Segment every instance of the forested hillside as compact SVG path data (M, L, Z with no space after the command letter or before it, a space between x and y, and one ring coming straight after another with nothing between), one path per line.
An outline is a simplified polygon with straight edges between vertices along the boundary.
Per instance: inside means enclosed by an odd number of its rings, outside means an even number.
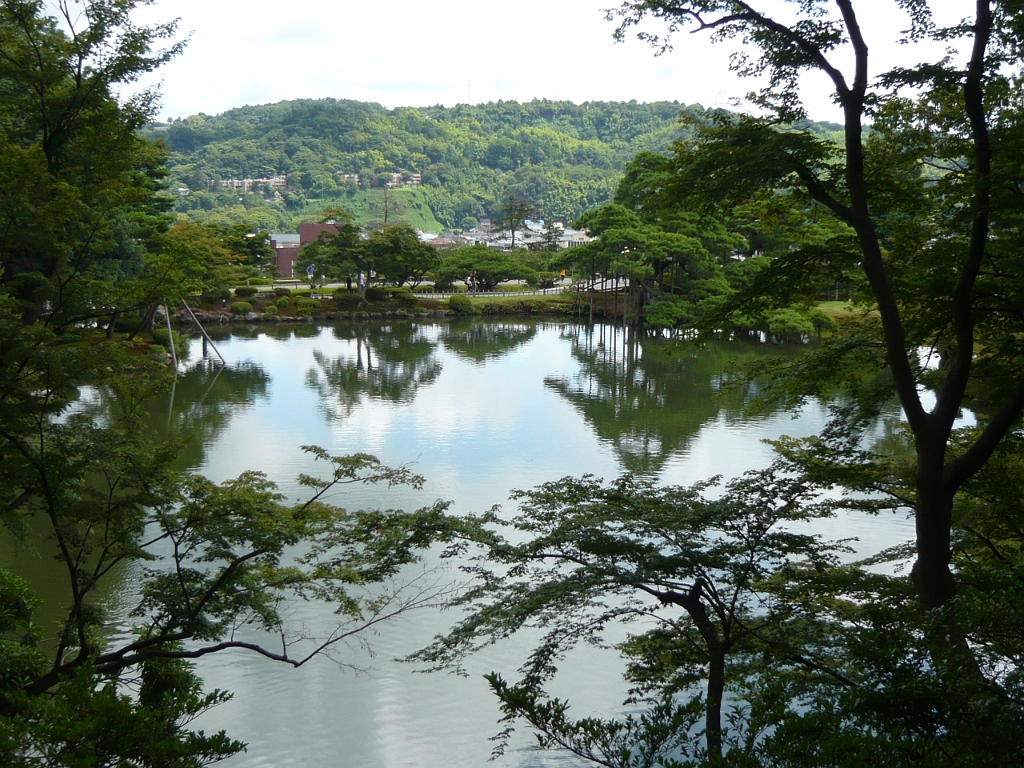
M459 227L465 219L489 216L502 192L513 189L529 199L548 217L569 220L611 197L626 162L642 149L663 151L681 134L677 121L683 105L675 102L638 103L501 102L475 106L385 109L379 105L345 100L321 99L242 107L214 117L198 115L151 128L153 136L164 136L173 152L170 165L174 185L191 191L179 201L178 210L197 218L250 222L262 227L279 227L333 204L345 205L364 223L382 217L375 204L386 173L421 174L422 185L395 189L403 219L420 228ZM289 186L275 203L266 189L247 194L231 190L208 192L208 180L272 177L286 174ZM359 175L359 182L341 175Z
M262 229L285 228L333 204L345 207L363 224L383 219L383 186L393 173L420 174L420 184L393 188L387 205L393 214L419 229L436 230L494 214L500 194L511 189L532 202L545 218L569 221L611 198L626 163L642 150L664 152L683 132L678 120L681 111L703 111L702 106L667 102L645 104L594 102L579 104L535 100L529 103L501 102L471 106L385 109L381 105L344 100L321 99L242 107L217 116L197 115L149 128L149 136L165 138L171 150L172 188L179 193L177 209L191 218L226 223L248 223ZM287 176L287 189L224 190L209 180L275 177Z

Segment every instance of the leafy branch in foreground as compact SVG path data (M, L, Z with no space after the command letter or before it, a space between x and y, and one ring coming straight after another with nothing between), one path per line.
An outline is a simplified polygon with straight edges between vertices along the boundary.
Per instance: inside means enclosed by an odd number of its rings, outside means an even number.
M67 609L53 634L33 623L35 602L23 581L0 570L0 594L3 665L0 677L0 725L8 752L31 765L50 736L63 744L53 764L72 764L74 723L124 712L127 719L81 732L82 748L100 750L99 738L120 728L131 730L163 711L169 742L181 745L196 736L183 728L198 712L223 700L224 694L202 695L186 661L235 647L298 667L318 654L341 658L332 652L403 612L445 602L450 588L426 573L416 577L406 573L445 526L444 501L407 514L399 510L346 510L329 502L334 492L353 483L421 486L423 479L405 467L391 468L368 454L335 457L314 446L305 450L330 467L326 477L302 476L299 482L312 492L307 502L289 505L266 476L252 471L220 484L172 469L176 446L151 442L141 405L167 383L166 369L114 342L60 347L44 332L28 333L12 315L0 313L0 338L11 362L0 379L0 484L4 524L28 546L51 548L64 577ZM290 625L287 608L298 600L326 601L335 608L334 622L320 629ZM154 669L174 671L166 685L167 702L152 713L128 694ZM133 563L133 588L114 616L106 595ZM96 381L100 399L95 408L79 404L75 382ZM109 630L114 621L125 621L135 633L128 641L114 641ZM229 754L240 746L224 738L216 743ZM182 751L182 759L197 760L202 749Z
M776 598L770 582L781 574L835 568L844 546L800 531L800 525L832 515L837 503L820 497L814 487L775 467L730 481L715 498L715 480L689 487L659 487L652 482L627 475L608 485L592 477L566 478L517 494L521 514L507 522L490 515L480 519L479 540L486 550L467 569L476 582L459 600L470 612L452 631L412 657L439 666L457 666L465 655L527 627L539 627L546 633L520 671L523 678L513 686L492 675L491 684L502 700L508 721L523 717L541 733L540 742L598 756L609 765L653 765L674 754L721 760L731 737L724 721L724 702L758 668L765 654L780 653L796 663L810 664L814 654L783 639L783 628L806 619L802 612ZM642 628L618 648L630 661L628 675L633 685L633 700L654 703L656 716L676 724L660 738L646 725L641 739L636 721L599 727L595 721L568 722L564 704L544 698L543 686L555 674L560 659L579 643L603 644L603 632L614 623ZM508 537L490 530L491 522L508 531ZM644 753L646 762L636 762L636 749ZM691 728L702 719L702 729Z

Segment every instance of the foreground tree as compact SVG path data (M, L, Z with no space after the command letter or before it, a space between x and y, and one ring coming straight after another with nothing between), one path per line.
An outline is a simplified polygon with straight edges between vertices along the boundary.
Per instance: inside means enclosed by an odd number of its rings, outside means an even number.
M1019 326L1021 297L1017 182L1021 178L1019 89L1008 73L1020 44L1020 8L1014 3L979 0L970 21L947 28L936 28L926 2L901 3L911 19L907 42L934 39L956 41L965 53L935 62L912 63L890 72L873 73L859 15L867 9L848 0L811 2L800 7L798 24L781 20L752 3L715 1L671 3L651 1L625 3L620 10L619 37L649 14L668 22L670 32L689 27L744 41L748 53L736 61L740 73L767 72L772 84L755 99L768 117L724 116L700 124L694 139L676 146L676 197L710 209L774 195L788 187L795 198L821 206L846 227L849 234L826 247L802 247L775 262L752 291L766 302L780 301L779 292L830 270L859 265L867 284L864 298L878 307L884 363L911 428L917 460L914 505L917 532L914 580L923 609L940 608L956 594L956 581L950 568L952 507L956 492L982 467L1007 433L1018 424L1024 404ZM799 77L809 70L826 74L844 114L844 146L784 127L806 116L799 95ZM954 423L969 396L980 413L980 424L972 440L952 442ZM835 363L868 352L875 339L847 340L849 354L833 360L831 374L818 368L818 386L834 383L849 370ZM942 359L938 371L924 363L917 350L931 350ZM923 389L934 389L936 402L929 410L920 396ZM847 52L853 61L847 73L837 61ZM664 51L668 39L645 35ZM865 120L874 117L872 134L866 136Z
M155 94L148 90L119 104L111 94L168 61L181 50L181 43L174 43L175 24L135 27L130 18L137 3L94 0L56 4L59 20L46 15L47 4L34 0L4 0L0 5L0 80L4 94L0 104L0 195L4 201L0 209L0 264L3 284L20 300L26 319L39 318L49 306L44 322L54 328L108 312L109 307L96 305L90 290L135 277L142 271L147 247L166 225L167 201L155 195L161 184L165 151L136 135L155 110ZM152 50L167 41L168 48Z
M1024 9L1016 2L977 1L971 19L938 28L925 1L896 2L909 16L907 43L941 40L961 52L887 72L872 72L861 19L874 5L843 0L777 4L727 0L639 1L621 5L619 36L652 16L667 23L669 34L686 28L745 44L734 62L741 74L765 73L770 85L754 97L760 117L718 113L691 121L692 137L677 144L658 184L638 196L723 221L742 211L759 225L766 256L753 271L736 275L739 290L698 321L704 338L721 336L740 314L764 314L840 277L850 282L862 314L812 354L763 366L765 395L793 404L813 395L842 396L824 433L807 441L780 441L783 476L809 489L797 508L846 493L845 507L906 510L915 520L915 541L856 564L752 554L750 562L764 565L747 591L762 602L736 615L716 602L734 572L715 556L736 535L754 551L758 538L742 527L758 504L729 490L721 500L737 502L713 528L708 549L688 523L694 500L674 499L670 515L658 509L666 489L646 488L634 496L578 480L531 491L506 540L486 526L474 536L486 549L471 615L420 657L443 664L457 662L460 654L528 625L547 633L515 683L490 676L509 719L525 718L543 746L564 748L608 766L992 766L1024 761L1024 699L1020 623L1021 583L1020 428L1024 397L1024 264L1020 251L1021 93L1016 71ZM645 712L620 719L571 718L566 703L544 692L564 649L578 639L602 639L603 629L633 611L652 623L621 644L635 688L627 704L646 703ZM720 728L713 715L721 666L711 655L695 660L710 633L695 637L697 597L724 637L726 616L750 633L752 655L729 691L735 704ZM842 144L795 128L805 117L799 78L811 71L827 75L845 115ZM887 440L877 440L878 413L896 397L907 423L892 426ZM769 477L752 481L774 501L787 498ZM965 407L975 411L977 425L957 425ZM641 36L666 51L669 41L646 30ZM665 605L630 602L634 594L650 594ZM701 566L709 569L703 580L683 572ZM679 571L662 569L679 554ZM913 561L909 580L897 570Z
M780 641L779 625L793 620L789 606L773 600L767 585L772 575L787 568L823 569L835 564L836 546L790 530L795 524L830 515L834 504L816 502L814 487L771 468L731 482L718 499L708 497L715 480L689 488L664 487L626 475L608 486L591 477L562 479L513 496L520 500L520 516L506 522L486 515L475 538L487 545L486 556L474 571L477 583L460 601L474 607L470 617L416 658L444 665L457 664L463 655L525 627L544 627L545 635L522 669L522 679L512 686L495 674L489 679L510 719L523 717L540 732L541 745L560 747L608 765L654 765L659 760L706 755L712 765L720 762L725 751L725 693L740 690L766 653L783 652L798 660L802 651ZM657 712L655 719L672 723L658 739L654 730L631 721L623 727L592 722L574 723L566 717L567 703L544 698L543 685L553 676L559 659L580 642L600 644L606 627L618 623L649 622L650 627L619 647L632 662L631 675L638 692ZM488 532L496 521L511 530L508 538ZM636 750L644 755L643 761L630 757Z
M272 483L253 471L221 485L173 470L177 446L154 439L141 405L170 383L168 369L145 345L96 336L93 327L100 318L112 325L120 313L151 306L164 293L199 291L247 255L258 260L266 248L240 231L191 226L171 227L160 192L164 151L137 136L156 104L152 93L119 102L115 94L177 53L181 44L152 50L174 36L174 24L138 28L131 17L143 0L87 0L49 4L38 0L0 0L0 521L20 543L53 558L63 573L65 596L51 611L63 613L55 623L36 624L37 601L24 581L0 567L0 764L17 766L122 766L199 767L237 752L244 746L222 734L207 735L189 728L194 718L229 695L216 691L204 695L188 661L229 648L245 649L296 667L405 610L434 601L434 585L393 583L403 565L416 561L442 506L418 513L346 511L324 502L324 495L349 482L420 483L411 471L386 467L370 455L331 457L316 448L307 449L330 466L326 478L302 477L311 497L303 504L287 505ZM325 600L336 606L338 622L321 633L288 624L283 605L295 599ZM107 595L127 570L134 583L126 615L115 619L128 635L110 631L115 621ZM79 402L82 387L93 387L98 404Z
M152 442L142 406L168 379L163 365L139 359L117 342L55 346L52 336L27 335L7 300L0 302L0 337L9 363L0 382L0 480L5 525L27 545L52 550L65 575L67 611L53 634L32 624L32 600L9 574L0 571L0 601L6 607L0 704L0 727L7 752L30 765L36 754L53 748L65 756L51 764L74 765L72 755L110 751L110 765L129 756L116 750L113 732L128 734L165 715L168 743L192 760L201 752L185 726L195 714L225 698L220 692L202 696L198 683L182 662L234 647L298 667L406 610L435 602L443 590L430 583L402 583L396 579L402 565L417 561L443 512L443 505L413 513L367 511L350 513L322 499L347 483L420 484L421 478L404 469L390 469L366 454L333 459L317 448L306 449L330 466L327 478L301 477L311 496L304 504L287 505L267 478L252 471L221 485L171 469L176 446ZM132 632L128 640L111 641L104 595L131 563L138 567L134 603L128 607ZM289 624L284 606L301 599L328 601L337 607L338 623L320 633ZM100 382L103 408L68 411L82 379ZM92 714L96 729L78 733L79 746L65 754L61 745L75 733L75 717ZM149 708L148 674L165 675L153 696L163 696L163 707ZM236 751L238 746L222 737L210 749ZM42 542L28 537L41 524L47 532ZM258 627L274 639L269 641L246 627ZM135 688L141 697L138 707L127 693ZM288 550L301 545L304 555L291 555Z

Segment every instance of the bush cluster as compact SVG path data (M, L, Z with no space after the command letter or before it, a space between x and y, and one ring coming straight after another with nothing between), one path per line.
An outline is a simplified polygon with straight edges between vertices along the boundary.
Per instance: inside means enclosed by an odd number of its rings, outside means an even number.
M514 314L538 314L552 310L551 305L540 299L525 298L516 300L482 304L480 308L481 313L487 315Z
M253 312L253 307L251 303L243 301L236 301L231 306L231 312L240 315L244 315Z
M345 289L339 289L333 296L332 301L336 309L343 311L350 311L355 309L362 304L362 300L356 292L349 292Z
M310 317L320 312L321 308L321 303L320 301L298 296L295 301L295 308L296 314L302 317Z
M395 288L391 290L391 297L399 307L409 309L416 306L418 302L417 298L409 288Z
M286 309L290 304L290 300L287 296L283 296L276 301L276 306L281 309Z
M142 321L141 317L135 314L121 314L114 323L115 330L119 332L129 333L133 332L138 328Z
M451 310L457 314L467 315L474 314L474 306L470 299L465 295L457 294L450 297L448 301L448 305Z
M249 298L255 296L259 292L257 288L246 286L235 288L234 295L239 298Z

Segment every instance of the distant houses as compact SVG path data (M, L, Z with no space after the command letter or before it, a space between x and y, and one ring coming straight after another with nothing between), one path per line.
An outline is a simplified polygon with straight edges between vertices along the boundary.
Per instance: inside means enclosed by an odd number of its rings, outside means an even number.
M222 189L231 189L245 193L249 193L262 185L274 190L287 188L287 177L283 175L276 175L268 178L244 179L224 179L218 180L212 179L208 180L208 187L210 191L215 191L218 187Z
M275 252L273 262L282 278L294 278L294 266L302 247L314 241L325 231L337 234L337 227L330 223L324 224L307 222L299 225L299 233L273 233L269 235L270 243ZM420 239L440 249L477 245L504 250L510 250L512 246L511 231L495 232L488 228L479 227L461 232L448 230L438 234L419 232ZM563 249L574 247L589 242L593 239L584 231L564 227L559 221L552 226L559 231L556 247ZM516 247L536 247L543 243L545 233L542 223L530 222L524 231L517 231L515 239Z
M278 191L289 187L287 176L283 175L276 175L271 177L261 178L226 179L211 179L207 181L208 191L231 190L246 193L251 193L262 188ZM422 182L422 175L418 173L411 173L405 174L396 172L381 174L385 178L390 178L382 185L389 188L420 186ZM363 183L360 174L352 174L339 171L336 174L339 180L353 182L357 185Z

